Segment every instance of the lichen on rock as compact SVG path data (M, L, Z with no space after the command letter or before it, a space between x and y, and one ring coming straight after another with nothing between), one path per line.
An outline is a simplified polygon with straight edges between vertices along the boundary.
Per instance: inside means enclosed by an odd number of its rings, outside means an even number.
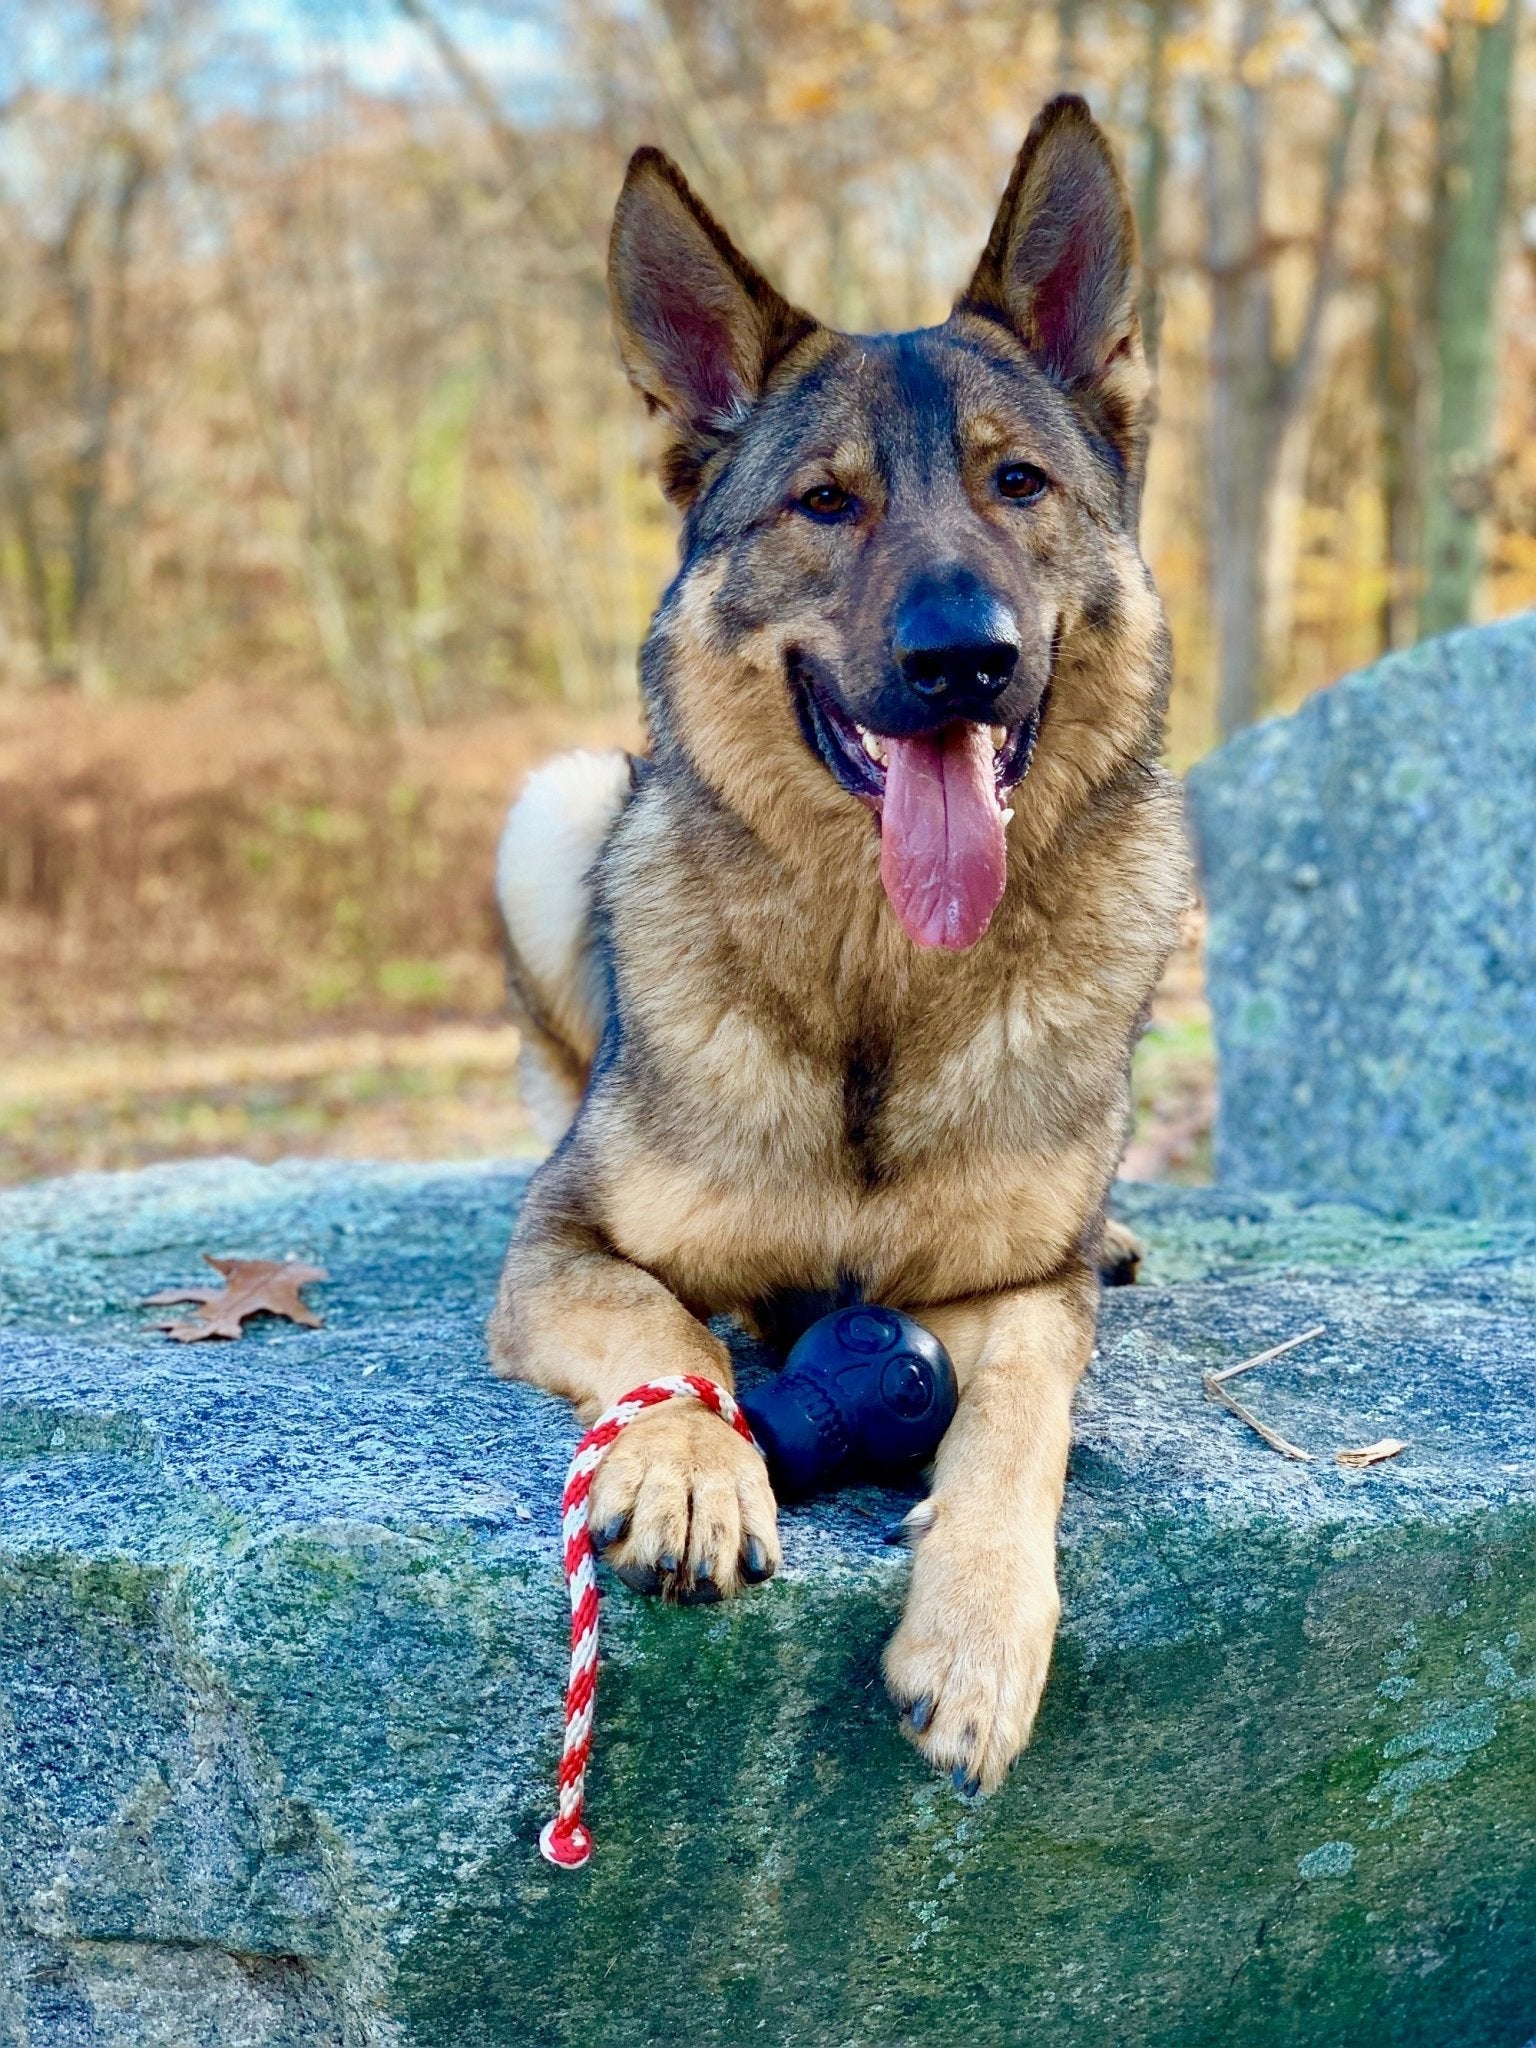
M590 1808L598 1849L581 1876L550 1872L534 1848L553 1784L566 1649L556 1503L574 1428L562 1405L487 1374L480 1331L522 1177L510 1169L211 1164L48 1184L0 1200L0 2035L39 2048L523 2048L523 2044L976 2044L1353 2045L1365 2027L1418 2048L1519 2048L1536 2030L1536 1318L1536 1225L1392 1224L1359 1209L1223 1191L1125 1190L1123 1210L1150 1245L1143 1286L1107 1295L1100 1353L1082 1395L1063 1532L1064 1631L1036 1740L1001 1794L970 1809L900 1741L878 1677L906 1566L880 1539L901 1500L863 1491L786 1513L784 1575L727 1607L664 1611L609 1583ZM169 1347L142 1326L141 1295L193 1273L202 1249L303 1257L329 1268L323 1332L254 1325L239 1347ZM1200 1374L1320 1321L1326 1336L1256 1376L1252 1395L1290 1436L1323 1452L1392 1432L1409 1451L1370 1471L1287 1464L1201 1396Z
M1528 819L1536 780L1536 615L1529 614L1425 642L1311 697L1296 714L1254 727L1196 765L1188 782L1209 912L1208 967L1221 1075L1215 1146L1218 1177L1229 1186L1330 1191L1384 1213L1531 1216L1536 1212L1536 890Z

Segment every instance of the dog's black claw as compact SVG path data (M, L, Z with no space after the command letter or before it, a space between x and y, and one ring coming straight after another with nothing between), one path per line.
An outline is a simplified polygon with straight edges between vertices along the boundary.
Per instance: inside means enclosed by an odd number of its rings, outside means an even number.
M650 1565L618 1565L613 1568L620 1580L634 1591L643 1595L654 1596L661 1591L661 1581L655 1568Z
M912 1728L919 1733L925 1730L932 1718L934 1707L933 1696L923 1696L906 1709L906 1717Z
M751 1537L746 1544L743 1559L743 1576L750 1582L758 1584L772 1575L765 1547L759 1539Z
M980 1793L980 1777L969 1773L964 1765L955 1765L951 1773L951 1780L955 1790L967 1799L975 1799Z
M720 1590L714 1579L712 1568L706 1563L696 1569L691 1583L680 1589L679 1597L683 1604L716 1604L721 1598Z
M665 1577L671 1577L676 1574L678 1567L678 1559L675 1554L668 1552L659 1555L656 1561L656 1570Z
M629 1517L625 1514L621 1514L604 1523L591 1528L590 1534L593 1545L599 1551L606 1550L619 1540L628 1528Z

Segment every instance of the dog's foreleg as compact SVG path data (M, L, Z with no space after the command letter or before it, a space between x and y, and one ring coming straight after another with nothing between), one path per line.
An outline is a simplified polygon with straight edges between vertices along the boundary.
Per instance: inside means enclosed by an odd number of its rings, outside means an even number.
M730 1389L733 1377L726 1347L651 1274L617 1255L579 1213L536 1189L528 1200L509 1254L489 1332L494 1369L567 1396L586 1423L641 1382L669 1375L698 1373ZM781 1560L774 1498L762 1457L726 1424L693 1402L674 1400L639 1418L624 1431L599 1465L588 1503L593 1540L631 1586L685 1600L711 1601L771 1575Z
M911 1737L922 1752L966 1790L995 1788L1029 1737L1046 1679L1059 1612L1055 1547L1069 1446L1071 1399L1092 1350L1098 1281L1087 1264L1075 1265L1048 1281L1009 1293L915 1312L949 1347L961 1385L960 1407L939 1451L930 1500L913 1516L914 1568L903 1616L885 1654L886 1681Z

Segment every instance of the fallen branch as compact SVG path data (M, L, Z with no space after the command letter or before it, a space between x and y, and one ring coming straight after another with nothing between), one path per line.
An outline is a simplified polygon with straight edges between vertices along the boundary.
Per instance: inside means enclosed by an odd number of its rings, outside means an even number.
M1282 1455L1299 1462L1313 1462L1312 1455L1294 1444L1263 1422L1247 1407L1227 1392L1222 1383L1223 1379L1262 1361L1256 1358L1243 1366L1231 1368L1224 1374L1206 1372L1202 1374L1202 1383L1208 1396L1217 1401L1248 1426L1263 1440ZM1283 1350L1290 1346L1276 1347Z
M1326 1326L1318 1325L1224 1369L1202 1372L1202 1384L1206 1394L1247 1425L1274 1450L1297 1462L1315 1462L1312 1454L1294 1444L1263 1421L1227 1391L1224 1383L1282 1356L1323 1334ZM1342 1469L1362 1469L1395 1457L1407 1447L1402 1440L1386 1438L1365 1447L1335 1451L1335 1460Z
M1326 1326L1318 1325L1218 1372L1203 1375L1205 1381L1220 1384L1266 1363L1323 1334Z

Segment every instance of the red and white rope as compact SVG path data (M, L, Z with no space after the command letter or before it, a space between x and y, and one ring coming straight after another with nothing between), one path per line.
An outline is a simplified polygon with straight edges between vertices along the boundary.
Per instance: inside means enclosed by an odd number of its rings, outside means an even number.
M558 1811L540 1832L539 1847L547 1861L564 1868L579 1868L591 1854L591 1836L583 1818L586 1771L591 1751L598 1640L598 1594L588 1522L588 1498L597 1466L621 1431L650 1408L673 1398L696 1398L757 1448L749 1426L728 1391L701 1375L662 1377L638 1386L605 1411L581 1439L572 1458L562 1498L564 1562L572 1615L570 1672L566 1697L564 1742L558 1776Z

